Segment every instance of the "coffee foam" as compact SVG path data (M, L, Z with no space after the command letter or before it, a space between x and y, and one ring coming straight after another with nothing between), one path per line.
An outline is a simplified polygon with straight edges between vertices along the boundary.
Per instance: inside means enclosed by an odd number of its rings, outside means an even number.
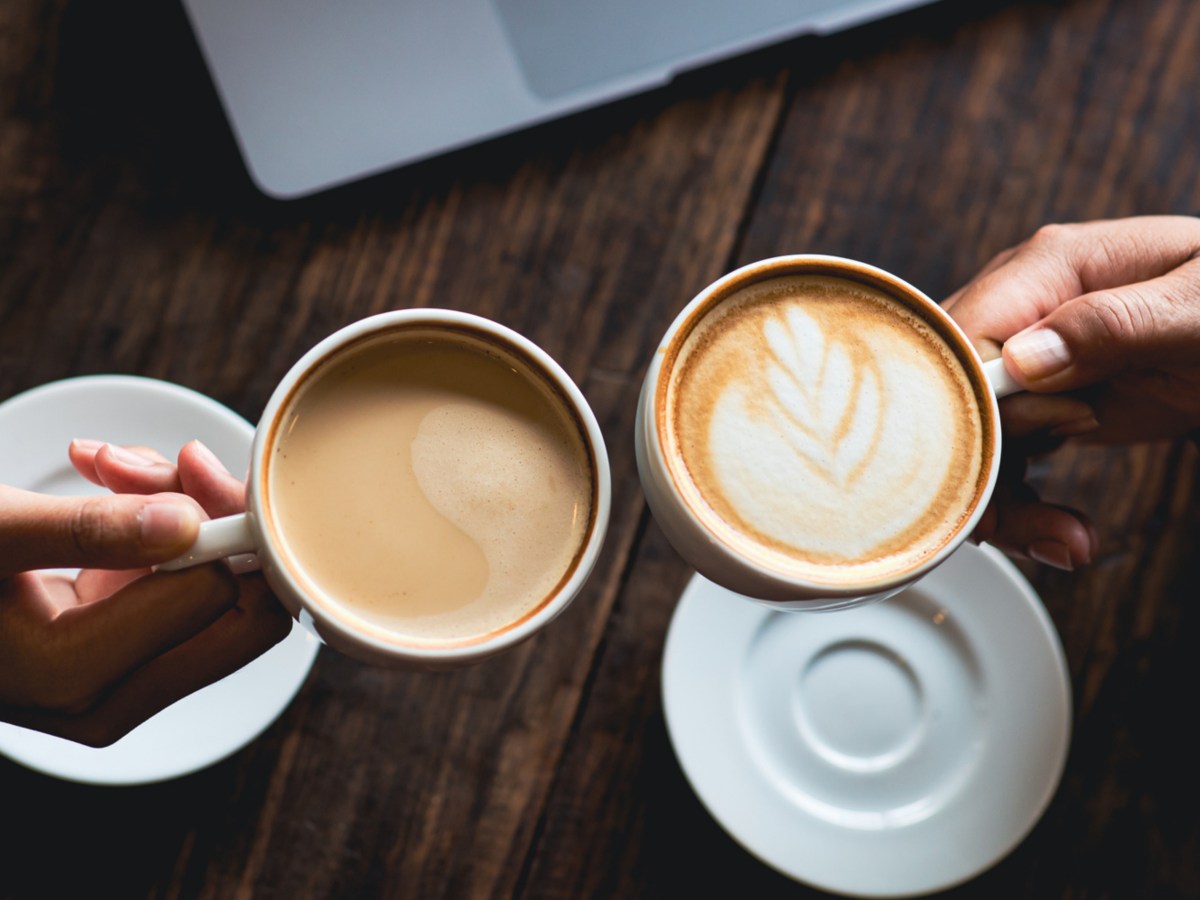
M285 409L268 473L271 517L292 572L336 617L381 638L419 646L458 646L478 642L527 618L552 597L574 569L593 523L594 469L580 426L561 395L524 361L466 335L420 332L390 336L343 354L312 376Z
M952 346L913 310L873 288L837 278L799 274L747 286L702 318L686 336L672 364L665 405L666 445L675 480L695 512L717 537L771 569L819 583L863 583L895 575L920 564L947 543L971 514L983 479L984 425L970 377Z
M520 618L531 599L550 596L570 566L584 538L588 515L587 495L573 496L582 482L578 456L541 423L514 420L510 413L479 404L456 402L433 410L422 419L412 446L412 467L417 483L433 507L477 545L488 565L487 581L473 603L445 619L448 627L456 618L462 625L481 632L494 631Z

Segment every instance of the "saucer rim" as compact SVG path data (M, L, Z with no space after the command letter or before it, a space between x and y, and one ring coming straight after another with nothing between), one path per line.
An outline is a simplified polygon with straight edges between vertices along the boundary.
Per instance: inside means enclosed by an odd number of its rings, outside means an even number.
M1026 839L1048 809L1061 784L1070 750L1074 711L1069 669L1058 631L1038 594L1011 560L991 545L964 544L956 553L968 556L971 565L989 567L998 577L997 590L1002 589L1023 601L1044 641L1045 661L1059 677L1055 679L1056 726L1052 735L1057 752L1039 774L1045 778L1044 788L1006 838L962 875L950 878L909 879L910 884L884 891L849 887L819 875L799 871L800 867L771 856L755 839L743 822L735 822L716 808L715 798L708 795L714 762L702 763L684 746L692 738L684 736L671 686L678 697L680 679L669 674L678 670L682 656L679 624L689 598L714 589L726 591L696 572L681 593L666 634L660 671L660 694L668 740L683 776L708 814L736 844L765 866L800 884L842 896L872 900L898 900L942 892L972 881L1002 861ZM759 622L772 615L825 617L841 615L839 611L825 612L772 611L763 603L744 599L745 609L753 612ZM941 568L937 568L912 587L936 590ZM725 760L729 763L752 762L748 757ZM796 821L815 821L801 816ZM868 611L875 603L861 608Z

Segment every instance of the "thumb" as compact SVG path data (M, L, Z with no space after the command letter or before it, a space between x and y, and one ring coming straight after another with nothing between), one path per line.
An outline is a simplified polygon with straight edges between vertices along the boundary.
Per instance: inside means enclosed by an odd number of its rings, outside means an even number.
M163 562L182 553L195 541L202 515L196 503L183 495L108 495L92 497L55 497L2 486L0 490L0 578L25 570L53 567L86 567L112 569L132 569Z
M1154 280L1086 294L1068 301L1004 343L1003 352L1008 370L1024 388L1036 391L1064 391L1093 384L1129 370L1200 362L1200 260L1196 260Z

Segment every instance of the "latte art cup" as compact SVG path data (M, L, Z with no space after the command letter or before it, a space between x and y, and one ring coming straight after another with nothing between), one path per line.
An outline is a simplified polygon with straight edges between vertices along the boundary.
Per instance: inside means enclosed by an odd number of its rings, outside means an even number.
M680 555L704 577L734 592L774 608L813 611L836 610L886 598L913 584L952 554L974 530L994 490L1000 459L1000 428L997 398L1020 389L998 359L984 364L959 327L934 301L900 278L865 263L830 256L794 255L766 259L735 270L704 289L681 311L663 337L646 374L640 395L635 426L635 452L643 490L654 517ZM715 328L706 317L730 314L734 298L745 298L748 289L769 290L772 279L844 283L895 304L953 352L978 407L978 461L961 510L928 552L901 566L900 570L857 576L852 567L848 577L828 578L774 563L769 554L755 552L754 537L746 539L709 500L685 464L679 439L672 436L679 396L684 347L693 357L712 352L707 336ZM745 448L752 458L761 444L777 440L767 424L761 441L755 434L736 434L720 448L729 467L742 466L752 479L757 458L746 462L727 448ZM820 526L821 518L806 510L803 492L789 493L787 484L777 484L781 500L769 499L777 522L786 517L789 503L799 517L808 514ZM722 438L720 424L737 419L719 419L714 411L692 441L713 447ZM876 373L878 405L913 387ZM847 356L869 356L852 327L843 327ZM754 393L773 383L764 378L741 392L746 410L763 405ZM871 450L876 456L916 451L876 438ZM881 497L904 490L903 478L884 475ZM751 381L742 367L725 363L728 382ZM838 518L832 541L859 535ZM735 354L757 353L731 341ZM828 348L832 338L824 337L815 346ZM691 336L705 323L704 338ZM709 402L715 411L722 401L714 396ZM771 485L770 475L761 475L761 483ZM871 363L873 373L888 371ZM784 364L775 359L769 364L778 369Z
M474 315L440 309L413 309L379 314L351 324L318 343L295 364L276 387L265 408L254 437L244 513L203 523L196 543L188 553L157 568L170 571L224 558L236 572L260 570L284 606L312 633L339 652L369 663L399 668L444 669L479 662L535 634L561 613L580 592L599 554L608 523L611 491L609 463L602 434L586 398L563 369L544 351L523 336L502 325ZM295 560L289 560L287 546L272 506L270 473L271 457L280 444L285 418L300 389L320 378L325 364L343 359L352 347L369 346L371 341L415 332L451 342L462 338L495 348L505 358L518 359L575 424L591 470L591 512L570 565L549 594L534 599L527 610L477 639L429 644L389 636L384 628L363 626L318 594Z

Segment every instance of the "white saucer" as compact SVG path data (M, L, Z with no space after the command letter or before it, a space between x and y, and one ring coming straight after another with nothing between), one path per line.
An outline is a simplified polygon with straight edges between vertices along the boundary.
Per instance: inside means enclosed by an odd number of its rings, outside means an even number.
M830 613L777 613L695 576L682 596L668 632L663 662L663 696L668 733L683 770L703 804L733 837L759 859L798 881L835 893L860 897L908 897L946 889L976 876L1008 854L1036 824L1059 784L1070 740L1071 698L1065 659L1056 630L1035 592L1015 567L995 549L967 544L916 586L884 602Z
M199 437L234 473L246 470L254 428L235 413L210 398L174 384L131 376L93 376L63 380L27 391L0 404L0 483L53 494L95 494L103 491L77 475L66 454L70 440L79 437L150 446L170 457L187 441ZM0 753L32 769L68 780L94 784L129 785L161 781L194 772L230 756L262 733L287 707L307 677L319 648L319 641L296 624L287 638L251 664L169 707L109 747L94 749L0 722Z

